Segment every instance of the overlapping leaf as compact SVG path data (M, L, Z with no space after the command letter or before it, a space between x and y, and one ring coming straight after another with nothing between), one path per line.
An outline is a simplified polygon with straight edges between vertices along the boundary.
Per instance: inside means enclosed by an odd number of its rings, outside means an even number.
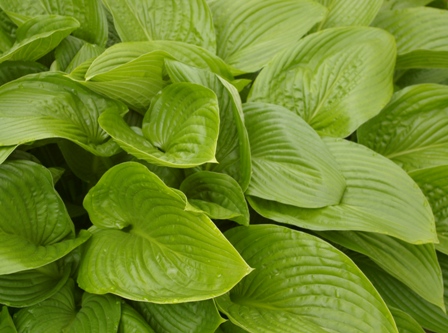
M136 333L140 332L151 333L156 333L149 325L145 320L136 310L126 303L123 303L121 307L121 314L120 325L118 329L118 333Z
M13 152L16 149L17 145L13 145L15 146L8 146L0 147L0 164L2 164Z
M398 332L391 315L384 302L368 280L347 256L320 239L301 232L282 227L269 225L233 228L225 233L227 237L246 260L256 269L227 294L216 299L219 307L229 318L233 322L250 332L302 332L306 333L341 332Z
M421 326L417 321L408 314L405 312L396 308L389 306L389 308L392 314L397 325L397 327L400 333L425 333L425 332Z
M8 333L17 333L14 323L10 315L9 314L8 308L6 306L2 306L2 310L0 313L0 328L1 332Z
M78 284L87 291L102 294L110 292L130 299L160 303L174 303L207 299L223 294L233 287L237 282L251 270L235 250L214 225L205 215L185 210L186 204L176 191L169 188L143 165L133 162L120 164L110 169L87 195L84 204L94 225L92 238L86 246L79 270Z
M48 69L43 65L36 62L14 61L7 61L0 64L0 86L8 82L19 78L24 75L46 71Z
M292 47L277 55L269 65L265 67L255 81L249 97L250 101L271 103L281 105L299 115L321 135L337 137L346 137L366 121L380 112L392 96L392 77L396 53L395 44L392 36L383 30L364 27L331 28L308 36Z

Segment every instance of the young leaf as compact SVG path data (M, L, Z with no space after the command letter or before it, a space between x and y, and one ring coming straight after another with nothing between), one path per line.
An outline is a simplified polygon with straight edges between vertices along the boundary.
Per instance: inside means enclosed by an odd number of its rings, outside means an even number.
M175 83L164 88L161 93L155 96L144 118L141 133L134 132L125 122L117 110L107 110L99 119L100 126L126 151L138 158L157 165L182 168L187 168L210 162L216 162L215 155L219 129L219 108L216 96L211 90L199 85L187 83Z
M205 0L191 0L187 1L181 0L148 0L144 1L134 0L104 0L104 3L113 16L114 21L114 25L120 37L123 42L133 41L162 40L178 41L196 45L215 53L216 47L216 40L211 13L207 5Z
M413 180L400 168L389 160L361 145L340 139L325 138L324 141L337 162L347 183L343 197L339 204L317 209L308 209L296 207L254 197L249 197L249 203L256 211L265 217L273 220L315 230L351 230L373 232L392 236L410 243L417 244L437 242L437 238L433 214L425 197Z
M377 116L359 128L358 133L358 141L395 162L407 171L417 170L434 166L448 164L448 87L443 85L429 84L422 84L406 88L394 94L392 99L385 109Z
M398 329L400 333L425 333L425 332L419 323L412 317L407 313L399 309L389 306L389 309L391 312L397 325Z
M59 137L70 140L96 155L109 156L117 153L118 147L110 138L105 131L100 128L97 122L98 116L106 110L121 112L127 109L121 103L101 97L79 84L65 77L59 73L46 72L27 76L6 84L0 87L0 140L0 146L9 146L31 142L36 140Z
M226 236L246 260L256 269L227 294L216 299L218 306L234 323L251 332L302 332L306 333L341 332L398 332L391 315L384 302L368 280L349 258L335 248L320 239L310 235L283 227L270 225L255 226L234 228L226 232Z
M265 67L255 81L249 96L249 101L271 103L283 106L299 115L321 135L337 137L346 137L366 121L380 112L392 96L392 77L396 53L394 38L384 30L364 27L347 27L329 29L308 36L290 48L279 54Z
M315 25L325 17L326 9L314 1L306 0L289 0L283 1L269 0L265 1L251 0L242 2L229 0L218 0L210 3L217 35L217 54L229 64L242 72L254 72L266 65L273 56L281 50L295 43Z
M121 310L121 316L119 328L117 333L137 333L141 332L148 333L156 333L149 325L146 321L136 310L126 303L122 303Z
M10 81L12 81L28 74L38 73L48 70L45 66L41 64L36 62L14 61L7 61L0 64L0 86Z
M14 323L10 315L9 314L8 309L6 306L2 306L2 310L0 313L0 331L4 333L17 333Z
M162 303L174 303L207 299L225 293L251 271L244 261L211 221L203 214L187 211L185 201L144 166L134 162L120 164L110 169L89 192L84 200L84 204L94 225L91 241L87 244L79 268L78 283L84 290L101 294L110 292L129 299Z
M83 230L77 238L73 238L74 226L68 215L63 202L53 187L53 180L50 172L42 166L30 161L19 160L4 163L0 165L0 197L9 199L0 201L0 253L0 274L8 274L41 267L62 257L87 240L91 234Z

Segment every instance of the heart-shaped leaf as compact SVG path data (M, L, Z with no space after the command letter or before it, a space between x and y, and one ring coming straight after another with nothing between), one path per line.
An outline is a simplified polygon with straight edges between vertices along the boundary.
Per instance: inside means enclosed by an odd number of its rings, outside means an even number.
M144 166L134 162L120 164L110 169L90 191L85 198L84 204L94 225L91 241L87 243L79 269L78 282L82 288L90 292L102 294L110 292L129 299L162 303L174 303L207 299L220 295L228 291L251 270L235 250L210 220L203 214L187 211L184 199L179 196L178 192L168 187Z

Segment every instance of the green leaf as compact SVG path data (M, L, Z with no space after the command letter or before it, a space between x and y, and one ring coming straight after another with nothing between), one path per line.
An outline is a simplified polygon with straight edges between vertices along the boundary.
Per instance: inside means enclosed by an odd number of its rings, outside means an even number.
M392 78L396 53L393 37L383 30L365 27L346 27L329 29L308 36L275 57L262 71L255 81L249 97L249 101L271 103L283 106L299 115L321 135L337 137L346 137L366 121L380 112L392 96Z
M220 325L219 328L214 332L217 333L244 333L249 332L234 324L230 321L226 321L226 322Z
M100 114L106 110L121 112L127 109L121 103L101 97L79 84L65 77L59 73L46 72L46 73L30 75L8 83L0 87L0 140L0 146L9 146L32 142L36 140L59 137L70 140L96 155L109 156L117 153L118 147L110 138L105 131L100 128L97 119Z
M431 207L435 218L437 234L438 235L439 243L435 245L436 249L448 255L448 203L446 199L448 195L448 165L444 165L410 172L409 174L419 186L427 198Z
M413 7L417 7L424 6L428 4L434 0L384 0L382 7L383 10L392 9L397 9Z
M241 254L255 270L241 281L230 293L216 299L218 306L229 318L233 322L250 332L301 332L306 333L341 332L398 332L391 315L385 304L370 282L347 256L319 238L283 227L271 225L260 225L256 226L234 228L226 232L226 236Z
M317 0L316 2L320 3L328 8L328 13L325 19L320 22L319 29L324 29L342 26L369 26L378 13L383 3L383 0L359 0L354 2L350 0Z
M10 315L9 314L8 309L6 306L2 306L2 310L0 313L0 331L4 333L17 333L14 323Z
M448 85L448 68L438 68L436 69L409 69L395 82L398 86L403 88L407 86L420 84L425 83L432 83Z
M358 141L395 162L407 171L415 170L440 165L448 165L448 87L443 85L429 84L422 84L406 88L394 94L392 100L380 114L363 125L358 131Z
M248 103L244 105L245 122L249 136L252 159L252 176L246 194L257 197L282 203L302 207L316 208L339 203L345 189L345 181L336 162L316 132L301 118L283 107L271 104L261 103Z
M121 314L121 307L120 300L112 295L95 295L87 293L83 293L75 287L74 281L70 279L64 287L56 294L50 298L36 305L20 310L14 317L14 321L19 332L40 333L67 332L65 333L86 332L98 333L103 332L117 332L118 327Z
M64 256L88 239L91 234L82 230L78 237L74 239L74 227L68 215L63 202L53 187L53 181L51 173L41 165L29 161L19 160L4 163L0 165L0 197L9 199L0 201L0 253L0 274L9 274L40 267L52 262Z
M206 300L208 301L193 302L177 304L159 304L139 302L132 302L133 306L143 315L146 320L157 333L182 333L186 332L193 333L213 333L223 321L217 310L213 300Z
M244 191L246 190L250 180L251 172L251 166L249 142L246 128L244 125L244 117L240 98L236 89L226 81L217 75L206 70L201 69L189 66L176 61L169 60L165 60L166 69L170 77L173 82L189 82L202 85L214 91L218 98L220 122L219 134L217 143L216 158L219 164L207 165L209 171L221 172L229 175L238 181Z
M14 45L7 51L0 55L0 63L9 60L35 61L48 53L56 47L63 39L80 26L79 22L72 17L51 15L44 15L31 19L17 29L17 39Z
M249 225L249 210L242 189L234 179L227 175L208 171L201 171L191 175L184 180L179 189L184 192L187 197L190 204L206 213L211 219L229 219L243 225Z
M54 50L54 55L55 59L58 64L59 68L64 71L72 60L74 56L78 53L82 46L87 43L81 39L75 37L70 35L65 38Z
M0 147L0 164L2 164L14 151L17 147L17 145L13 145L15 146L8 146Z
M109 110L99 117L99 122L103 129L126 151L136 157L157 165L182 168L187 168L210 162L216 162L215 155L219 129L219 108L216 96L211 90L199 85L188 83L175 83L164 88L161 93L155 96L143 120L142 130L136 129L137 133L132 130L125 122L117 110Z
M397 325L398 329L400 333L425 333L425 332L418 322L408 314L405 312L396 308L388 306L392 314Z
M35 62L15 61L7 61L0 64L0 86L8 82L19 78L24 75L36 73L45 71L48 69L44 65Z
M433 244L416 245L410 244L395 238L379 234L361 232L347 231L339 232L335 231L319 232L317 234L333 242L351 250L361 253L369 257L387 272L402 282L423 298L445 310L443 297L444 289L441 271Z
M404 241L415 244L437 242L437 238L433 214L425 197L413 180L400 168L389 160L361 145L340 139L325 138L324 141L339 165L347 184L343 197L339 204L317 209L305 209L253 197L248 198L250 205L259 213L265 217L276 221L314 230L345 230L375 232L395 237Z
M73 71L78 67L83 65L84 64L88 61L90 62L91 61L97 57L102 53L103 53L105 49L94 44L85 43L75 55L65 70L67 73L71 73Z
M242 72L254 72L266 65L273 56L281 50L295 43L315 25L325 17L326 9L317 3L309 0L283 1L269 0L265 1L251 0L242 2L229 0L212 1L210 3L217 36L217 54L229 64Z
M121 307L121 314L120 325L118 329L118 333L156 333L149 325L145 320L136 310L126 303L123 303Z
M244 261L211 221L203 214L187 211L185 202L175 190L169 188L143 165L133 162L120 164L110 169L89 192L84 200L84 204L94 225L91 241L87 243L80 265L78 279L79 285L87 291L102 294L110 292L129 299L162 303L174 303L207 299L220 295L226 292L251 271Z
M60 15L72 17L80 23L79 29L73 32L73 35L94 44L105 46L107 37L107 21L105 13L100 0L7 0L0 0L0 6L17 25L21 26L27 22L28 20L40 15Z
M196 45L204 48L214 53L216 48L216 39L213 24L212 16L205 0L191 0L187 1L181 0L168 1L154 0L141 1L137 0L103 0L106 6L113 16L115 27L120 37L123 42L132 41L163 40L178 41Z
M448 68L448 37L446 33L448 29L448 13L446 10L424 7L418 7L416 8L407 8L380 12L380 13L372 24L390 32L396 38L398 56L396 66L397 69L415 68Z

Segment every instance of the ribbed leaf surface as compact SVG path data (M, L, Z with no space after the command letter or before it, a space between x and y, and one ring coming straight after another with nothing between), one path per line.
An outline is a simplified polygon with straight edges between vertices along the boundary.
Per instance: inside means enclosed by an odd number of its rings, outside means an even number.
M392 314L397 325L398 329L400 333L425 333L425 332L419 323L413 318L410 315L403 311L393 307L389 306L389 308Z
M366 121L380 112L392 96L392 77L396 53L393 37L383 30L364 27L348 27L328 29L308 36L275 57L262 71L255 81L249 97L250 101L271 103L283 106L299 115L323 136L346 137Z
M218 307L234 322L249 332L302 332L306 333L341 332L398 332L389 311L380 296L367 279L348 257L327 243L316 237L284 227L269 225L233 228L225 233L227 237L241 254L256 270L246 277L227 295L217 298Z
M0 164L2 164L13 152L16 149L17 145L13 145L15 146L8 146L0 147Z
M118 329L117 333L156 333L149 325L146 321L136 310L126 303L123 303L121 307L121 314L120 325Z
M36 62L12 61L7 61L0 64L0 86L8 82L19 78L24 75L46 71L48 69L43 65Z

